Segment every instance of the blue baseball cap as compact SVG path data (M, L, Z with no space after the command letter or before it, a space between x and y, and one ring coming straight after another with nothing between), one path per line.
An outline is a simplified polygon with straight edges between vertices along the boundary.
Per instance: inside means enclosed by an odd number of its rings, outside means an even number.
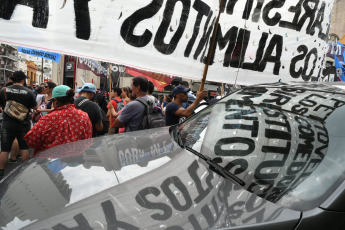
M79 92L84 92L82 91L87 92L91 92L95 94L96 94L96 86L94 84L90 83L85 83L81 88L76 91Z
M173 97L178 94L181 93L186 93L190 91L190 88L186 88L181 85L178 85L178 86L174 88L171 92L171 94Z

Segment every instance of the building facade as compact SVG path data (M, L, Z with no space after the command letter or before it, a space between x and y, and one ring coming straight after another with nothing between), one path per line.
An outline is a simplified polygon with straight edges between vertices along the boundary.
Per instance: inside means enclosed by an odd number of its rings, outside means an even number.
M37 76L36 76L38 68L37 68L36 64L32 61L30 61L26 60L27 67L27 71L26 74L29 78L27 80L27 84L30 85L36 85L37 81Z
M22 53L18 52L18 60L17 64L18 70L22 70L23 72L27 74L30 80L28 80L27 84L33 85L34 84L38 85L43 82L52 80L52 61L50 60L37 57ZM29 71L34 71L35 75L35 78L31 79L31 72ZM35 65L34 69L31 68ZM29 62L30 66L29 68L28 64Z
M92 83L98 88L103 88L107 81L107 79L104 75L104 77L96 75L97 71L91 67L90 69L84 68L81 67L81 58L76 57L67 55L61 55L60 62L58 63L53 62L52 67L52 81L58 84L63 84L68 86L74 89L78 89L85 83ZM102 64L99 62L91 60L95 63L100 66Z
M343 0L334 0L334 5L332 11L331 21L330 34L330 42L334 42L336 40L341 41L344 45L345 43L345 13L344 15L345 9L345 1Z
M18 51L17 53L17 48L14 46L4 44L0 44L0 83L4 83L9 80L13 72L17 70L17 66L16 64L18 59L17 57Z

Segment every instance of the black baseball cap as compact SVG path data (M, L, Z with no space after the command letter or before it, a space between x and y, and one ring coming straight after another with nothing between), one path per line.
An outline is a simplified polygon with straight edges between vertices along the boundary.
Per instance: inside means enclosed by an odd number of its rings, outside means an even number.
M178 85L178 86L174 88L171 92L171 94L173 97L178 94L180 93L184 93L184 92L186 93L190 91L190 88L185 88L181 85Z
M15 71L12 76L11 79L13 78L19 80L24 80L30 77L26 76L24 72L22 71Z

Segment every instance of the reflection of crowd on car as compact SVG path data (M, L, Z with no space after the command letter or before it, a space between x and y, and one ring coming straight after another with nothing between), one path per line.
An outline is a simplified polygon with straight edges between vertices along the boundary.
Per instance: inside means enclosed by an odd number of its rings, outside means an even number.
M188 117L192 115L195 108L207 95L207 91L197 92L195 97L189 87L188 82L183 81L171 91L170 95L160 97L154 92L154 84L143 77L133 77L131 87L112 88L110 92L103 92L91 83L86 83L75 91L66 85L58 85L51 81L32 86L26 85L27 76L21 71L16 71L5 85L0 84L0 104L3 117L1 129L0 180L5 174L5 163L16 163L19 157L25 161L45 150L58 145L104 135L128 132L150 128L149 113L158 113L161 121L158 126L168 126L178 124L181 117Z

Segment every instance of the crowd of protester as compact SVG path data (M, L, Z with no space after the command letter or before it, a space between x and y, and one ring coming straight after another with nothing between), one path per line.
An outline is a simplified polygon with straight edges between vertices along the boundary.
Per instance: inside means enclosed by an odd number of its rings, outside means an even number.
M27 76L21 71L15 71L9 82L4 85L0 85L0 104L3 117L1 132L0 175L0 180L4 175L6 163L14 163L19 156L24 161L30 159L30 148L34 156L40 152L55 146L62 144L104 135L128 132L150 128L148 118L148 111L158 113L164 125L169 126L179 123L180 118L191 116L196 106L207 96L207 92L202 91L193 95L187 82L183 81L171 91L170 95L160 97L154 92L154 84L143 77L133 77L131 87L112 88L110 94L97 90L95 85L91 83L86 83L76 91L65 85L58 85L53 82L45 82L38 86L31 87L26 85ZM10 112L19 105L27 109L24 120L20 120Z

